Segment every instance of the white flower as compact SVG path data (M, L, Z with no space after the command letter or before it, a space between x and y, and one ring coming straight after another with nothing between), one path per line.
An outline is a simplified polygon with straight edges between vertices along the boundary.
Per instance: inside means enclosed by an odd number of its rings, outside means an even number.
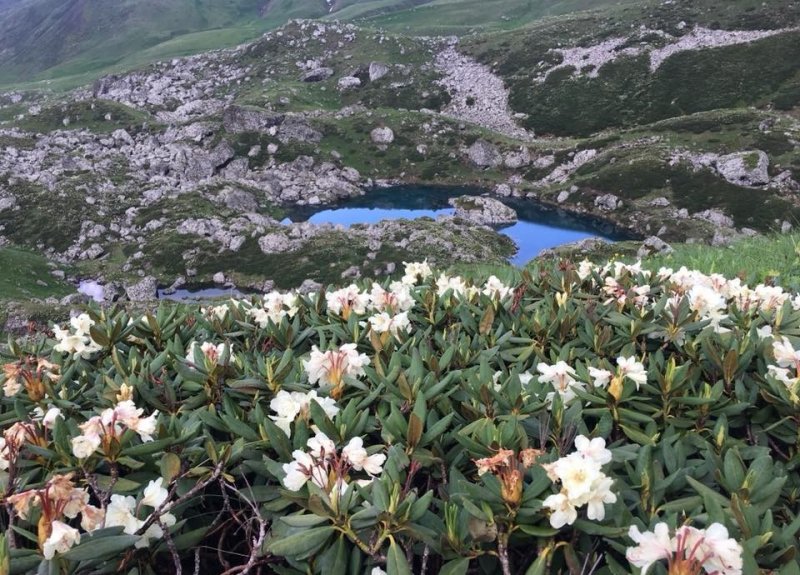
M537 364L537 370L540 374L539 381L543 383L551 383L556 391L547 394L546 401L550 403L555 392L559 393L564 403L571 401L576 396L573 388L584 389L584 384L574 379L576 375L575 370L563 361L559 361L553 366L543 363Z
M300 392L288 392L281 389L270 402L270 408L278 414L270 417L276 424L280 428L285 432L288 437L291 437L291 423L294 422L298 415L308 412L311 400L316 402L325 412L329 418L333 418L340 411L334 399L327 397L318 397L317 392L313 390L305 394Z
M80 435L71 439L72 452L74 456L80 459L84 459L90 457L99 447L101 443L100 437L96 435Z
M322 432L318 430L315 435L307 440L307 445L310 449L310 455L317 459L328 459L336 454L336 450L335 443Z
M768 367L768 374L777 380L785 385L788 389L792 389L797 382L797 378L790 377L790 370L787 368L782 368L770 365Z
M76 517L88 503L89 499L89 495L87 489L73 488L67 497L62 512L67 518L72 519Z
M78 530L60 521L56 520L51 523L51 534L45 541L42 548L45 560L52 560L56 553L65 553L74 545L80 542L80 534Z
M371 572L370 575L387 575L386 571L385 571L379 567L374 567Z
M370 302L370 294L362 293L356 284L351 284L350 286L331 292L326 293L326 299L327 307L329 312L347 319L351 313L355 313L359 315L364 314L367 306Z
M49 429L53 429L56 420L59 416L63 419L62 411L56 407L51 407L44 415L42 419L42 423L45 428Z
M169 493L162 485L164 479L160 477L157 479L149 482L143 493L141 504L155 508L159 507L167 500Z
M622 375L635 383L638 391L640 385L647 383L647 373L642 363L636 360L635 355L628 358L620 357L617 358L617 364Z
M617 496L610 489L613 484L613 479L603 475L596 479L592 486L586 503L587 507L587 519L601 521L605 518L605 504L613 503L617 501Z
M369 322L372 329L377 333L381 333L390 332L393 336L398 337L399 332L407 332L411 331L411 326L409 321L407 312L400 313L392 317L387 312L383 312L369 318Z
M660 560L670 558L676 549L674 541L670 539L668 525L662 522L656 524L653 532L648 531L641 533L636 525L630 527L628 535L638 545L627 549L626 557L631 564L641 569L641 574L645 575L652 564Z
M585 458L591 460L599 465L603 465L609 463L612 459L612 454L606 447L605 439L597 437L590 440L582 434L575 438L574 444L577 451Z
M292 454L294 458L292 462L283 465L283 470L286 474L283 480L284 487L291 491L299 491L306 483L310 478L314 484L323 489L327 488L328 478L328 474L327 465L323 462L316 461L311 455L299 450L295 450Z
M92 532L102 526L105 519L105 510L86 504L81 511L81 528L88 532Z
M91 326L95 325L95 323L88 314L84 313L70 319L70 324L75 333L76 336L89 336Z
M574 503L583 504L582 499L589 495L593 484L601 475L600 466L596 461L583 457L579 452L574 452L554 462L551 467L552 473L561 481L565 495Z
M401 281L407 285L415 285L419 281L424 281L433 274L431 269L426 260L422 262L403 263L405 267L404 273L405 273Z
M773 337L773 331L772 326L766 325L756 329L757 336L762 340L767 339Z
M577 518L577 510L572 504L567 496L561 493L548 496L543 502L543 506L552 510L550 517L550 523L553 528L559 529L565 525L571 525Z
M492 298L504 299L506 297L511 293L512 289L499 280L495 275L491 275L486 282L482 293Z
M136 501L133 497L114 494L111 498L109 505L107 506L104 527L111 527L122 526L125 534L134 535L143 523L132 514L136 506Z
M775 340L772 345L773 352L776 361L781 368L794 367L800 365L800 351L796 351L788 338L784 336L779 340Z
M382 466L386 459L386 456L382 454L375 454L369 457L366 450L363 447L363 439L359 437L353 437L342 452L343 456L348 460L355 470L359 471L363 470L372 476L379 475L382 471Z
M589 374L593 381L593 386L601 388L605 388L609 383L613 374L610 371L593 367L589 367Z
M742 554L743 550L741 545L735 540L729 537L727 528L719 523L713 523L704 531L703 540L697 556L708 558L703 565L707 573L715 573L719 575L741 575L743 566Z
M318 382L322 385L331 385L336 386L340 384L343 376L349 375L356 377L364 375L364 366L369 364L369 357L364 354L358 354L356 344L352 343L343 345L337 349L321 352L316 346L312 346L312 351L309 359L302 362L311 384Z
M148 442L153 440L152 436L156 433L158 411L154 411L149 417L139 419L136 423L136 425L131 427L140 437L143 442Z
M474 294L478 292L477 288L471 286L467 286L463 279L459 276L450 277L442 273L436 281L437 293L439 297L443 297L446 293L451 292L454 297L461 300L465 299L469 300Z

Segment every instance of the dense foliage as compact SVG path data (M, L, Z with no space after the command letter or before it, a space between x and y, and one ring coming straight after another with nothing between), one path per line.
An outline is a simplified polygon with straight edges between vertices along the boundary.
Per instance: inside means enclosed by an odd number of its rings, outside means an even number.
M200 310L162 307L153 315L130 318L124 310L98 311L53 328L52 338L13 343L4 362L0 457L3 498L0 573L356 573L639 573L798 573L800 423L800 297L764 284L751 289L739 281L683 270L652 273L619 263L600 267L587 263L541 268L515 286L432 275L425 264L408 265L403 280L387 285L362 285L306 296L278 293Z

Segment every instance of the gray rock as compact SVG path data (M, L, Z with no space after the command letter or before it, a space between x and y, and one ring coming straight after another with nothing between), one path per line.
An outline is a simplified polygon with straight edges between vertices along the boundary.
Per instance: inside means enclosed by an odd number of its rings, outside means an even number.
M285 235L280 233L270 233L259 238L258 243L259 247L263 253L268 254L282 253L291 250L293 246L293 242Z
M357 278L361 277L361 271L359 267L354 265L348 268L342 272L340 277L343 279Z
M565 202L570 198L571 192L566 190L562 190L558 195L556 199L557 203L561 204Z
M370 82L374 82L382 78L388 73L389 69L386 65L378 62L372 62L369 66L369 76Z
M317 143L322 139L322 133L312 128L303 117L297 116L288 116L280 126L277 132L277 138L284 144L294 141Z
M784 220L781 224L781 226L780 230L782 234L786 234L791 232L793 228L792 224L789 222Z
M228 208L234 211L244 213L257 211L259 207L258 201L253 194L240 189L226 188L219 193L218 200L222 202Z
M339 78L337 84L337 88L341 91L345 91L351 89L356 88L361 86L361 80L354 76L347 76Z
M734 224L733 219L725 214L721 211L716 209L710 209L694 214L693 218L704 220L718 227L725 228L732 228Z
M318 82L323 81L329 78L334 75L334 70L328 67L321 67L314 69L307 72L301 77L301 81L306 82Z
M491 198L476 196L461 196L456 198L452 198L448 200L450 204L456 208L454 216L481 225L497 226L513 224L517 222L517 215L515 211L501 202Z
M384 145L391 144L394 140L394 132L388 127L379 127L371 130L371 138L373 142L377 144Z
M222 272L216 272L212 277L212 281L216 284L223 284L226 282L226 278L224 273Z
M148 301L157 299L157 279L151 276L147 276L137 283L135 284L125 286L125 292L129 300L133 302L137 302Z
M519 151L506 153L504 156L504 163L507 168L514 169L518 169L530 165L531 161L531 156L527 147L522 147Z
M298 290L299 293L305 295L313 293L319 292L323 285L311 279L305 279L299 287Z
M605 194L596 198L594 203L596 207L604 211L614 211L622 205L622 201L616 196L612 194Z
M670 205L670 201L667 198L663 197L660 197L653 199L650 203L651 206L658 207L667 207Z
M769 157L765 152L758 150L733 153L725 156L721 156L717 159L716 168L721 176L731 183L742 186L752 187L765 186L770 180L768 171L769 165Z
M637 253L637 257L641 258L655 254L668 254L674 251L672 247L657 236L651 236L644 241Z
M285 115L271 112L238 106L230 106L225 111L223 115L223 125L226 131L230 133L255 132L265 131L272 127L278 126L285 120Z
M485 168L491 168L499 166L502 161L502 156L494 145L480 138L469 147L468 152L468 156L471 162L478 167Z

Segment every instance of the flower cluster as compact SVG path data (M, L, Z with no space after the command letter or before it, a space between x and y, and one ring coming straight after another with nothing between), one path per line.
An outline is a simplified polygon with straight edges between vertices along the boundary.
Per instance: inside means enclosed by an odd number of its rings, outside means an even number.
M54 475L41 489L32 489L9 496L8 503L12 505L17 516L21 519L28 519L33 508L41 509L41 517L38 523L38 538L44 558L51 559L58 553L64 553L81 540L81 532L64 521L74 519L81 515L80 526L87 533L106 527L123 527L124 534L135 535L147 522L135 516L144 507L158 508L168 499L168 491L163 487L161 478L149 482L139 503L131 496L111 495L109 506L104 508L91 505L88 489L75 487L72 473L64 475ZM162 526L175 525L176 518L168 513L161 513L157 521L153 521L135 544L136 548L148 546L151 539L159 539L164 536Z
M543 505L551 510L550 524L557 529L575 522L578 515L578 508L585 505L587 509L587 517L591 520L603 520L605 516L605 504L616 502L617 496L610 490L614 481L602 472L602 466L610 462L612 457L611 452L605 448L605 441L601 438L588 439L580 434L575 440L576 451L552 463L543 465L550 479L561 483L561 492L549 496L543 501Z
M339 399L344 391L344 376L358 377L364 375L364 366L369 364L370 360L367 355L358 353L356 343L342 345L338 348L322 352L313 345L309 360L303 360L303 367L311 384L327 385L332 387L331 395L335 399Z
M280 293L282 292L273 291L263 296L263 302L261 307L251 307L248 312L259 327L266 328L270 322L279 325L284 317L293 318L297 313L299 309L299 296L294 292Z
M621 394L623 382L627 379L635 383L637 391L647 380L647 371L643 363L637 360L634 356L628 357L619 356L617 360L617 369L615 374L605 369L590 366L588 370L592 385L597 388L604 388L609 387L609 391L617 400ZM539 383L551 384L554 390L545 394L545 400L548 405L552 405L552 400L557 392L565 405L576 397L576 390L582 391L586 390L586 383L578 379L577 371L563 361L558 361L554 366L542 362L537 365Z
M132 400L122 400L115 407L104 410L99 416L95 416L79 426L82 432L79 436L72 438L71 442L73 454L80 459L89 458L101 445L104 456L114 457L118 448L118 440L127 428L137 433L143 442L152 441L156 428L157 410L147 417L142 417L144 410L136 407Z
M301 415L307 422L309 418L309 406L312 401L316 402L324 411L328 417L333 418L340 411L334 399L323 397L319 397L315 390L305 393L280 390L270 402L270 408L278 414L269 417L291 438L291 424Z
M315 436L307 441L308 453L297 449L292 454L294 461L283 465L284 476L283 483L289 491L299 491L309 480L320 489L332 494L340 493L346 489L350 471L363 471L372 478L380 475L387 456L381 453L369 455L363 444L363 439L359 437L352 438L339 454L336 448L335 443L322 432L317 431Z
M656 524L653 531L640 532L637 526L630 526L629 537L638 545L627 549L626 557L630 563L641 569L641 574L645 575L653 564L662 560L668 560L670 574L691 575L699 575L704 572L710 575L741 575L743 571L742 548L740 544L729 536L727 528L719 523L712 523L707 529L699 529L689 526L682 526L676 530L675 535L671 537L668 525L662 522Z
M196 341L192 341L187 348L185 360L188 364L195 366L198 347L203 358L205 370L211 372L218 365L226 365L230 360L230 355L233 351L229 344L222 343L216 345L207 341L199 345Z
M53 326L54 335L58 343L52 348L57 352L69 354L76 358L81 357L88 358L93 354L101 350L102 346L93 340L91 336L90 329L95 323L88 314L84 313L70 319L70 328L64 329L57 325Z
M3 392L6 397L15 396L24 387L31 401L39 401L46 396L45 380L53 383L58 381L60 367L42 358L28 357L22 360L4 364L3 369L4 380L3 385Z

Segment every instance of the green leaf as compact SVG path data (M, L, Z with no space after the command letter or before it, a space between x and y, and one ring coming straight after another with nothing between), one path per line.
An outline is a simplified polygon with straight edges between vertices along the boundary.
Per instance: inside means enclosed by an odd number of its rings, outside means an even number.
M443 565L439 572L439 575L465 575L468 571L470 561L469 558L461 558L450 561Z
M315 553L327 542L334 530L333 526L323 526L306 530L302 532L270 541L267 548L272 554L282 556L288 557L299 560L307 558Z
M401 547L400 547L393 538L390 541L390 547L387 556L387 575L411 575L411 570L404 553Z
M139 536L123 534L100 537L94 536L85 537L82 542L63 554L62 557L74 561L95 560L117 554L133 548L134 544L139 540Z
M181 460L176 454L169 452L165 452L161 459L160 466L161 474L167 484L179 474L181 469Z

